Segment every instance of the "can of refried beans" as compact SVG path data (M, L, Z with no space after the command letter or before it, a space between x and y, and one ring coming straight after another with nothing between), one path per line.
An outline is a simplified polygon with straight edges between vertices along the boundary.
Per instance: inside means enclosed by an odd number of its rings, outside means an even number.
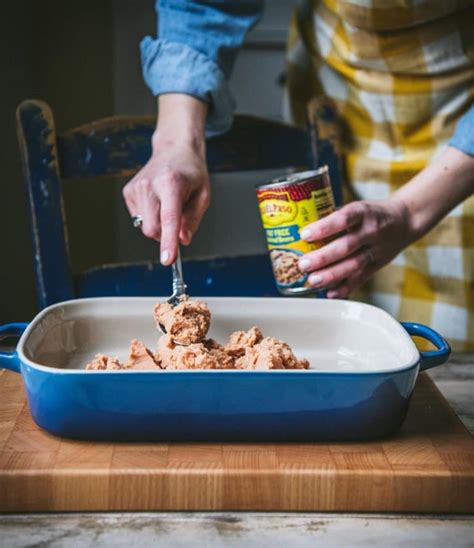
M301 239L300 235L301 231L305 226L318 220L335 211L335 204L327 166L315 170L296 173L275 179L267 184L257 186L256 190L262 222L266 233L266 237L277 287L280 293L287 295L299 295L318 292L325 288L312 288L308 281L308 275L299 270L298 263L302 255L321 247L326 242L307 242Z

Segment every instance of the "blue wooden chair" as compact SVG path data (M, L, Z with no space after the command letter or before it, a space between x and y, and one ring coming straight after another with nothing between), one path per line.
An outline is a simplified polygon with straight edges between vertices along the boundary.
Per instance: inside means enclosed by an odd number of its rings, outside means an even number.
M61 181L65 179L107 176L131 176L145 164L151 153L150 143L155 124L153 117L137 117L119 116L102 119L57 135L51 110L46 103L36 100L28 100L21 103L17 110L17 127L31 219L34 260L39 306L43 308L53 303L78 297L168 295L171 289L169 269L149 262L114 265L106 265L73 275L69 255L67 231L64 218ZM209 140L207 146L207 159L210 173L231 171L288 168L312 168L329 163L337 203L341 201L339 156L336 139L330 128L334 126L334 111L326 100L310 109L312 121L307 131L275 122L248 116L236 116L232 129L224 135ZM267 254L208 260L187 260L184 265L186 279L191 294L215 296L264 296L277 295L270 264ZM314 138L320 132L320 139Z

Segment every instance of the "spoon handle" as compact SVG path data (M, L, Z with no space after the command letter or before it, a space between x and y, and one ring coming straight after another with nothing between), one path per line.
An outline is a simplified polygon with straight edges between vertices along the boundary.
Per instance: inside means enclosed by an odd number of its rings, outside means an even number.
M172 281L173 295L179 298L179 297L186 296L187 292L187 287L183 279L181 258L179 246L178 248L177 257L175 262L172 265Z

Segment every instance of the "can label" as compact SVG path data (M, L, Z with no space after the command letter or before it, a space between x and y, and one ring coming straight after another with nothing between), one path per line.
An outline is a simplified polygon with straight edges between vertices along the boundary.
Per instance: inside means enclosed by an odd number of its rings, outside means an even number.
M317 170L293 175L275 180L267 185L257 186L257 194L262 221L266 236L276 282L278 289L285 294L303 293L316 291L308 283L307 274L301 272L298 267L298 262L302 255L319 248L323 243L307 242L301 239L300 234L302 229L307 225L316 221L329 214L335 210L333 194L328 175L327 166Z

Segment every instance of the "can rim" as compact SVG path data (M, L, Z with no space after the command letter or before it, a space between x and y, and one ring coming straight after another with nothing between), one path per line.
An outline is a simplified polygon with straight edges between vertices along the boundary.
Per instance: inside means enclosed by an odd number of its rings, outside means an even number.
M300 287L284 287L280 286L276 283L277 288L280 293L284 295L289 296L303 294L314 294L322 292L327 290L327 287L321 287L313 288L304 286Z
M268 183L256 185L255 189L272 188L276 188L285 186L289 184L296 184L304 182L312 178L323 174L328 173L328 166L324 165L315 170L308 170L300 172L296 172L288 175L278 177L273 179Z

